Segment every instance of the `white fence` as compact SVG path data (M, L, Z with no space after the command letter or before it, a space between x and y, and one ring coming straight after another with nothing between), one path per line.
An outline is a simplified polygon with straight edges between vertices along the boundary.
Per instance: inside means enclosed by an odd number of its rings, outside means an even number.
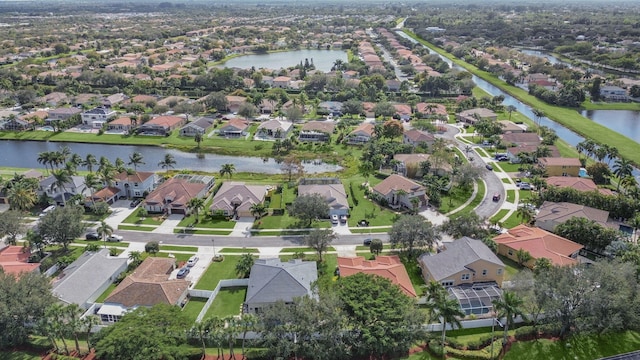
M44 273L45 276L49 277L56 273L58 270L59 269L59 265L57 264L55 264L46 271Z
M491 327L494 320L494 318L482 318L484 319L469 320L465 320L461 321L462 328L466 329L486 327ZM424 324L423 326L424 330L431 332L442 331L442 323L433 323L431 324ZM514 319L514 323L519 323L523 322L522 318L519 316ZM498 319L502 325L506 323L506 319ZM496 321L495 325L496 329L501 329L500 325ZM453 330L451 324L447 324L447 330Z
M208 310L218 294L221 288L232 287L244 287L248 286L249 279L228 279L226 280L220 280L217 286L213 291L196 290L191 290L190 293L191 295L191 291L197 292L201 294L205 294L208 293L208 299L203 308L197 317L196 322L200 322Z

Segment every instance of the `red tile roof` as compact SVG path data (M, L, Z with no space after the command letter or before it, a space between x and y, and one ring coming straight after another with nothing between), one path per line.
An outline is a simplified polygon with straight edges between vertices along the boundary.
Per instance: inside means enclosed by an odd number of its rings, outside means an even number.
M154 174L153 172L136 172L132 174L129 174L125 171L120 173L115 176L115 179L120 181L135 182L141 183L143 182L151 176L155 175Z
M41 263L29 263L28 260L31 254L30 251L22 246L8 246L1 250L0 251L0 267L6 274L18 274L22 272L31 272L37 270L40 264Z
M417 294L411 282L407 272L404 266L397 255L391 256L377 256L375 260L367 260L363 257L338 257L338 265L341 276L348 276L359 273L371 274L383 277L388 279L393 283L399 286L406 295L415 298Z

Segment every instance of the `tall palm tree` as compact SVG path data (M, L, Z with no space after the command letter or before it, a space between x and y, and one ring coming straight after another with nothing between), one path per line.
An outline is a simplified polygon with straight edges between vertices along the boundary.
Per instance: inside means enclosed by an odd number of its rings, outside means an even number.
M35 190L25 181L20 181L12 184L11 188L8 188L7 195L11 209L14 209L22 211L27 211L35 205L37 201L37 194Z
M255 203L257 204L253 204L250 209L251 214L257 219L261 218L265 212L266 210L266 206L262 203Z
M143 162L143 157L141 153L139 152L135 152L129 156L129 160L128 165L132 165L134 166L134 170L137 171L137 166L145 164L144 160Z
M235 316L228 316L224 318L225 325L224 332L228 343L229 349L229 355L231 359L236 359L234 349L234 344L236 340L238 333L239 325L237 320Z
M194 197L196 198L192 198L188 201L187 206L190 210L194 212L196 219L196 223L200 222L199 221L199 214L202 209L204 209L205 200L202 198Z
M82 165L83 161L82 157L79 155L75 153L73 153L69 159L68 162L74 165L75 169L76 168Z
M66 188L66 184L71 181L71 177L69 173L65 170L56 169L52 171L52 176L54 177L54 181L51 185L51 190L58 190L62 191L62 197L63 205L66 205L66 198L65 194Z
M613 172L618 178L617 190L618 192L621 184L621 179L632 175L633 169L631 162L629 160L620 158L616 160L613 167Z
M446 335L446 328L448 324L451 324L452 328L462 328L462 325L459 319L464 317L465 313L461 310L457 300L448 298L447 296L444 296L431 303L432 311L442 320L442 332L441 345L444 350Z
M536 118L536 124L539 130L540 126L541 118L545 116L544 112L542 110L538 109L532 109L532 112L533 114Z
M112 186L112 185L115 180L115 169L112 165L107 167L101 168L97 173L98 179L106 186Z
M525 206L519 206L517 210L516 211L516 216L521 219L521 222L526 224L530 224L533 220L535 216L535 214L529 207Z
M633 229L633 236L632 238L635 245L637 243L638 235L638 229L640 229L640 213L637 213L634 217L629 220L629 224Z
M242 358L245 359L245 344L246 336L249 331L254 331L257 327L257 323L258 319L255 315L248 313L243 313L239 320L239 325L242 331Z
M105 249L106 247L106 237L111 235L112 234L114 229L108 224L104 221L101 221L100 225L96 230L96 231L102 238L104 245Z
M64 310L64 314L66 318L66 325L68 332L72 334L74 339L75 347L78 354L80 353L79 335L83 330L83 325L81 317L84 312L77 304L72 303L65 306Z
M164 159L158 163L158 166L166 170L166 169L170 168L174 168L176 164L176 162L173 155L168 153L164 155Z
M95 191L95 187L96 189L100 184L100 183L97 176L93 173L90 173L84 176L84 187L89 190L92 195ZM95 208L95 201L93 197L94 196L90 196L91 199L93 207Z
M99 325L100 321L98 317L94 315L87 315L81 319L81 323L83 328L85 332L87 344L87 345L90 350L92 347L90 340L91 340L91 334L93 327Z
M509 116L508 120L510 121L511 119L512 113L517 110L515 106L511 105L508 105L506 108L507 113L508 111Z
M44 165L48 175L49 171L48 165L49 166L53 167L52 163L53 153L48 151L46 152L41 152L38 154L37 161L38 163Z
M119 173L126 171L125 162L119 157L117 157L114 163L114 167L116 172Z
M82 164L82 165L86 167L89 172L93 172L93 167L98 164L96 157L92 154L87 154Z
M227 173L230 179L232 175L235 171L235 165L230 163L228 163L222 165L220 170L219 172L221 176L223 176Z
M507 344L509 326L513 326L515 317L520 316L526 321L526 315L524 314L523 307L524 301L513 292L504 290L502 299L497 299L493 300L494 309L496 310L499 318L505 318L506 322L504 325L504 331L503 346Z

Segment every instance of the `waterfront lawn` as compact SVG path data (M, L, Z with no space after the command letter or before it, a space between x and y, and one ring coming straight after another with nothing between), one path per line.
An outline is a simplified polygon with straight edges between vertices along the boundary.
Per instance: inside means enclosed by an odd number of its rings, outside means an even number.
M160 225L165 220L162 218L162 214L149 214L145 217L141 217L140 214L142 207L139 207L129 215L122 223L125 224L135 224L156 225Z
M194 288L197 289L210 290L214 290L218 284L219 281L223 279L236 279L238 277L235 271L235 267L240 258L239 256L225 255L223 261L219 262L212 262L202 276Z
M242 311L242 305L245 300L247 289L246 287L231 287L227 288L221 288L218 294L205 314L204 318L208 318L214 316L222 317L239 315Z

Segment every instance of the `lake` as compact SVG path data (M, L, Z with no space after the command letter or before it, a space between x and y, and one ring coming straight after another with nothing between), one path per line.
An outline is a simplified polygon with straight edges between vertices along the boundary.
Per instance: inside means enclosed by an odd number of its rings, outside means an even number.
M229 60L219 67L239 68L248 69L252 67L256 68L277 69L291 67L305 62L306 58L315 65L316 69L325 72L329 72L337 59L342 60L345 64L347 61L347 55L345 51L339 50L314 50L308 49L306 50L298 50L282 52L278 52L263 54L256 54L237 57Z
M141 152L145 164L138 166L138 170L147 171L157 171L162 170L157 164L164 159L165 154L172 154L176 162L175 169L185 169L197 171L218 172L223 164L230 163L234 165L237 172L247 172L273 174L282 173L280 166L273 158L265 160L257 157L229 156L210 154L205 154L205 158L198 158L195 153L188 153L160 147L150 146L115 145L97 144L69 143L28 141L0 140L0 166L6 167L29 168L42 168L43 166L37 162L38 153L48 151L57 151L64 145L68 146L72 153L78 153L83 159L88 154L93 154L98 159L102 156L106 156L113 164L118 156L126 163L133 152ZM303 164L306 173L314 173L333 172L341 170L341 166L322 163L309 162Z
M640 111L624 110L582 110L581 115L586 117L597 123L602 125L625 136L630 138L636 142L640 142Z

